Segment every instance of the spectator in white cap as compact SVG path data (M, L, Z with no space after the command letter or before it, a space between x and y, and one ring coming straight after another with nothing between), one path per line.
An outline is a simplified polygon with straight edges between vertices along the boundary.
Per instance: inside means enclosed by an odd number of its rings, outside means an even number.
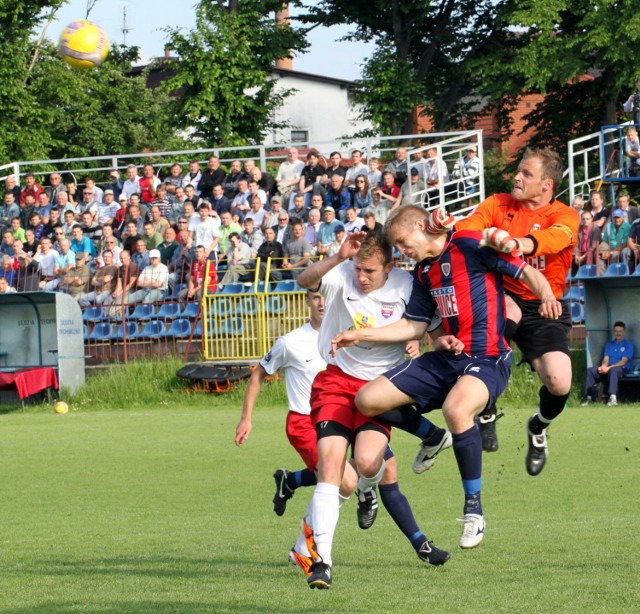
M136 291L129 294L126 300L128 304L132 304L140 302L147 304L162 301L168 286L169 274L167 266L161 263L161 255L159 249L153 249L149 251L149 256L151 264L144 269L140 274L137 281Z
M327 247L336 240L335 231L336 226L341 225L337 219L336 221L335 209L331 206L326 206L323 211L323 216L324 220L320 225L317 235L317 255L327 255Z
M107 223L113 224L116 214L120 208L114 197L114 191L110 188L108 188L104 191L103 202L98 205L97 218L97 222L101 225Z

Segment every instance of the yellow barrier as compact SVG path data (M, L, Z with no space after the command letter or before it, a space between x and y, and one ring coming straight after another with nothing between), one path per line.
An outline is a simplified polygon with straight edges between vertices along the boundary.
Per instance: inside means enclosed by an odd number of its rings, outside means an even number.
M204 294L202 299L203 355L206 360L232 361L257 360L264 356L276 339L304 323L309 317L304 290L282 291L270 291L269 286L276 288L277 283L265 284L258 279L261 264L258 259L255 270L251 272L254 278L250 288L236 292L226 291L230 286L214 294ZM281 286L294 284L292 282L281 282ZM271 263L267 261L267 279Z

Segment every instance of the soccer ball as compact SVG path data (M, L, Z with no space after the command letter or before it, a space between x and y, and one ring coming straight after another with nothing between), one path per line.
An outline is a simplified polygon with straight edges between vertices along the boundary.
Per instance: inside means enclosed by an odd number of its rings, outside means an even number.
M66 414L68 411L68 405L63 401L57 401L55 405L55 412L59 414Z
M58 48L65 62L75 68L87 69L97 67L108 55L108 39L105 32L97 25L87 20L77 20L66 26L60 37Z

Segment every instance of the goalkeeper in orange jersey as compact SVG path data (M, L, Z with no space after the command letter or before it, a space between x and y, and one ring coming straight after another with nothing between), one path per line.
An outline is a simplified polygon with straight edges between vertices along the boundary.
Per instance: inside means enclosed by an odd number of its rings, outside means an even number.
M563 169L560 157L549 149L527 149L519 165L511 194L496 194L483 201L472 215L455 223L455 230L483 230L483 243L501 252L513 252L521 254L528 263L542 272L549 282L557 299L562 297L579 226L579 215L575 210L553 198L562 180ZM528 448L525 465L528 473L534 477L542 471L547 457L547 428L564 409L570 392L572 373L569 348L569 336L571 321L567 303L563 303L562 316L556 320L543 319L538 313L539 300L521 281L505 278L507 317L506 338L515 341L523 354L523 361L529 363L542 382L538 411L528 421ZM479 417L479 426L483 436L483 449L494 452L498 447L495 425L495 404Z

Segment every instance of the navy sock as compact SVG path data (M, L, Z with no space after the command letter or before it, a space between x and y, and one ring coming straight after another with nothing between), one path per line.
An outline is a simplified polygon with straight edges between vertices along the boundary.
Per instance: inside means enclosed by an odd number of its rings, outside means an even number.
M391 410L375 417L389 426L395 427L423 439L427 438L433 435L433 429L437 428L411 405L406 405Z
M482 458L482 441L480 433L476 425L462 433L452 435L454 452L457 462L465 495L465 502L464 513L482 514L482 510L480 498L481 486Z
M315 473L306 468L305 469L293 472L289 472L285 481L287 485L292 491L300 487L313 486L317 484L317 479Z
M539 413L547 422L541 421L537 415L533 417L529 424L529 428L533 434L541 434L543 429L547 428L549 422L556 418L565 408L569 394L558 396L551 394L544 385L539 392L539 397L540 401L539 408Z
M404 494L400 490L397 482L392 484L385 484L378 487L381 500L385 508L396 524L411 543L417 551L427 539L425 535L420 531L409 504Z

